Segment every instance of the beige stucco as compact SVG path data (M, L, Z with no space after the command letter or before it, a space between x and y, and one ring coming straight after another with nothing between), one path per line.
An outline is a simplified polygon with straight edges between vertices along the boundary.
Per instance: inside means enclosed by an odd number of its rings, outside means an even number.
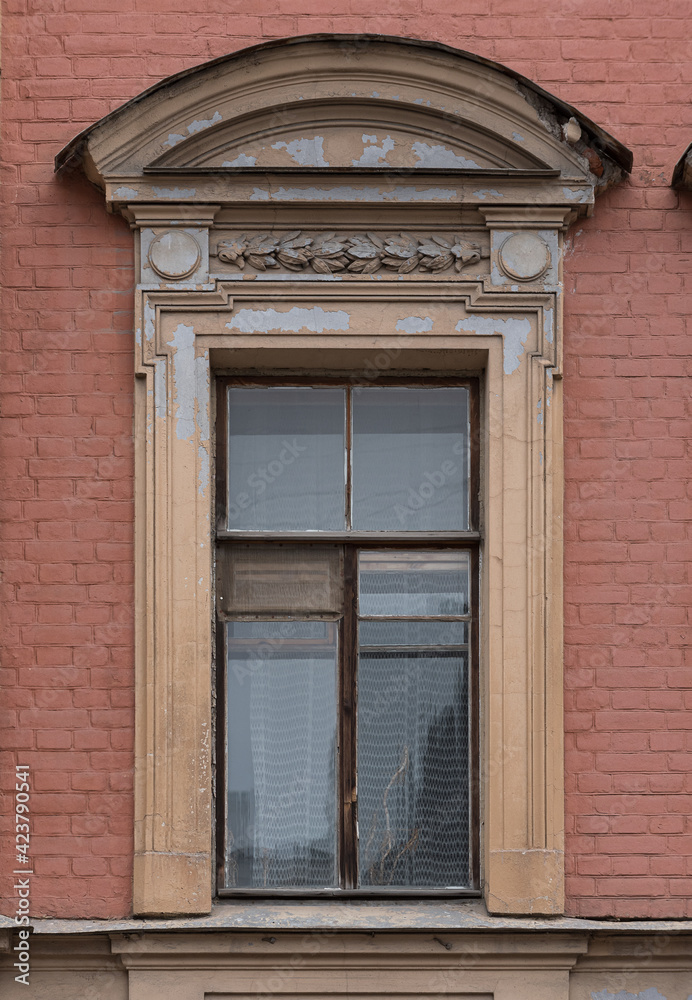
M691 929L668 924L657 933L649 929L610 931L597 922L574 921L574 927L542 928L529 935L514 927L461 931L441 927L412 934L397 930L341 931L323 926L292 932L283 930L245 931L217 928L212 934L183 929L142 933L138 929L112 926L77 935L49 920L32 937L30 988L14 981L9 935L0 931L0 989L5 1000L30 996L35 1000L205 1000L239 1000L272 995L298 998L311 996L350 997L372 1000L376 997L481 1000L689 1000Z
M482 371L481 784L483 893L489 912L500 914L559 914L563 908L561 257L563 231L577 216L591 212L597 190L617 180L628 152L573 110L496 66L444 47L386 39L352 40L316 38L243 53L173 79L100 122L61 153L59 164L79 163L104 192L109 209L125 213L134 230L138 276L136 299L136 751L134 911L140 915L209 913L212 901L212 462L211 407L214 371L344 370L370 381L381 371Z

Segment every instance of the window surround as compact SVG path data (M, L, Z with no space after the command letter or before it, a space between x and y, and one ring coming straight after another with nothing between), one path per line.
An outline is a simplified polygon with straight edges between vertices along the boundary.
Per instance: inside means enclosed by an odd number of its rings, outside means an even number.
M559 914L563 908L562 502L561 350L563 233L570 222L592 210L595 192L618 180L632 164L628 151L578 112L498 65L431 43L376 37L317 36L262 45L166 80L77 137L56 159L58 170L78 166L105 191L108 208L122 213L134 229L137 284L135 296L135 390L136 740L134 911L139 915L208 914L212 900L212 502L212 371L361 370L370 379L380 370L483 373L481 462L483 543L481 582L481 877L487 909L494 914ZM283 254L266 272L244 237L268 232ZM301 135L318 124L343 160L326 160ZM406 162L389 164L384 141L373 153L369 135L390 136ZM310 232L311 256L290 256L289 233ZM344 276L331 271L328 240L341 240ZM278 158L293 148L295 166L253 162L280 146ZM350 234L373 231L377 239L360 258ZM373 260L373 272L347 270L363 258ZM252 133L269 137L253 154ZM443 252L432 258L435 236ZM272 143L281 127L287 138Z

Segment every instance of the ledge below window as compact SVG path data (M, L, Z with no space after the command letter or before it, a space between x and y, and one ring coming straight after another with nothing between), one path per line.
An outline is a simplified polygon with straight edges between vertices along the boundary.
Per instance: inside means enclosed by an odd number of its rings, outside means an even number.
M117 920L85 920L37 919L32 922L32 933L46 935L72 933L79 934L178 931L228 931L377 932L530 931L607 931L611 933L692 933L692 920L663 920L615 921L562 917L548 918L490 916L481 901L316 901L263 901L229 901L215 904L209 916L181 918L128 918ZM0 916L0 930L14 928L14 919Z

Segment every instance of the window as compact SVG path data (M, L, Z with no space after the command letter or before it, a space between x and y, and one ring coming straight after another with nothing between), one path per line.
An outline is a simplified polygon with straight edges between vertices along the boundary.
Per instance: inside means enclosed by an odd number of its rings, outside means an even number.
M334 381L219 380L217 438L217 629L219 673L218 778L219 893L388 893L465 892L478 886L477 721L477 384L475 380L382 381L366 386Z

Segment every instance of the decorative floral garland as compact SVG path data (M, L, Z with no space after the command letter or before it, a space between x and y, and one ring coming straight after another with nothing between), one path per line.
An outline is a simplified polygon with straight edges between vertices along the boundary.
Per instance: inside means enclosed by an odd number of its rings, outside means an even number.
M371 274L383 268L406 275L418 268L430 272L442 272L453 266L456 272L489 256L489 252L476 243L464 239L458 235L447 238L438 235L422 238L405 233L382 237L372 233L337 238L333 231L314 238L303 236L301 231L294 231L281 236L262 234L250 237L243 235L219 242L215 254L222 261L242 269L248 264L261 272L282 266L296 272L310 268L317 273L325 275L343 271L364 274Z

